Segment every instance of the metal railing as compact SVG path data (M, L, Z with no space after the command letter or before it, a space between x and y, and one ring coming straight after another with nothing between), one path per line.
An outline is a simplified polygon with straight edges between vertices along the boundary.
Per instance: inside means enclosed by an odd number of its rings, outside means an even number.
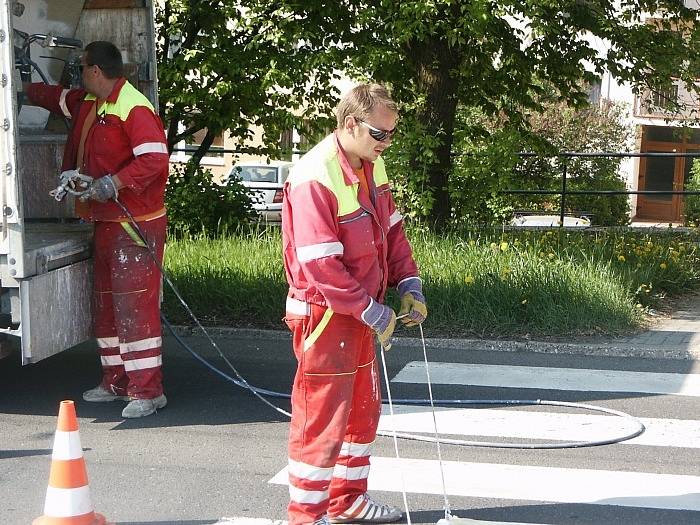
M566 207L566 199L568 195L606 195L610 196L619 195L700 195L700 191L676 190L567 190L567 171L568 161L561 162L562 169L560 190L543 190L539 189L531 190L518 189L500 190L500 194L560 195L559 227L563 227ZM687 152L683 153L671 152L641 152L637 153L617 152L560 152L555 154L519 153L520 157L527 158L536 157L569 159L574 158L593 158L597 157L614 158L665 157L679 157L700 158L700 152Z

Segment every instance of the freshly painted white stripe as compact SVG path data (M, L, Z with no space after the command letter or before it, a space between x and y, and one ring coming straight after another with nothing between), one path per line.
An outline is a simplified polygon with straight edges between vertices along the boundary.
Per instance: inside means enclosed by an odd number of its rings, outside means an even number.
M700 511L700 476L580 469L443 461L447 495L469 497L567 503L583 503L634 507ZM373 456L372 469L369 480L369 490L399 492L402 484L395 481L403 476L407 492L442 495L442 484L438 461L434 460L385 458ZM269 483L286 484L286 467L271 479Z
M403 216L397 211L395 211L390 217L389 221L390 223L390 228L392 227L398 223L403 219Z
M120 355L111 355L109 356L101 356L101 361L102 365L109 366L119 366L123 364L123 361Z
M367 478L369 474L370 470L370 465L368 465L357 467L348 467L344 465L336 465L334 468L332 473L333 477L338 478L349 480L358 480Z
M155 357L151 357L138 359L126 360L124 362L124 367L126 371L142 370L156 367L161 366L162 362L162 356L157 356Z
M104 338L97 338L97 344L99 348L115 348L119 346L119 341L118 337L108 337Z
M158 142L152 142L150 143L144 143L137 146L133 149L133 153L135 157L141 155L149 153L162 153L166 154L168 153L166 144Z
M292 485L289 485L289 491L291 500L299 503L316 504L328 499L329 495L329 491L310 491L301 489Z
M516 439L534 439L550 441L595 441L623 435L636 429L636 425L624 418L603 415L542 412L548 410L546 406L533 409L507 410L464 408L436 408L437 431L443 435L483 436ZM639 418L645 426L645 433L621 444L694 448L700 449L700 421L671 419ZM434 434L434 423L429 407L394 405L394 417L392 421L388 408L384 407L379 426L379 430L392 431L394 427L400 432Z
M326 243L322 243L296 248L297 257L300 262L305 262L326 257L333 255L342 255L344 252L343 244L339 242L330 242Z
M66 431L56 430L54 438L52 459L61 460L68 460L77 459L83 457L83 453L79 433L78 431Z
M46 494L44 510L45 515L51 517L71 517L78 516L89 513L93 511L90 495L89 486L70 489L55 488L49 485Z
M59 106L63 113L66 118L70 119L72 116L67 106L66 101L66 95L67 95L69 91L68 89L63 89L59 97Z
M296 477L314 481L324 480L329 481L333 478L333 467L325 468L321 468L301 462L299 462L289 459L288 464L289 472Z
M365 444L359 443L343 442L339 455L343 456L362 457L370 455L373 442Z
M234 517L223 517L218 521L212 525L288 525L287 520L274 520L262 518ZM465 518L461 518L453 514L453 518L457 517L460 519L460 523L465 523L471 525L545 525L543 524L528 523L518 522L499 522L476 520Z
M429 365L432 384L451 384L485 386L496 386L514 388L529 388L582 391L629 392L663 394L700 397L700 374L661 373L607 370L496 365L449 363L434 362ZM406 383L426 383L425 362L415 361L407 364L392 381Z
M162 337L152 337L154 338L149 338L135 341L127 343L119 343L120 353L136 352L155 349L162 346Z

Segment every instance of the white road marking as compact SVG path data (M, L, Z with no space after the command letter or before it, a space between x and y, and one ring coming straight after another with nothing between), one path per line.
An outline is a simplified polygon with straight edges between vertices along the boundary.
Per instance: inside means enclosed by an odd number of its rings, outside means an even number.
M274 520L259 518L237 517L224 517L213 525L286 525L289 523L284 520ZM538 525L538 524L515 522L499 522L476 520L458 517L454 515L449 522L449 525L530 525ZM440 525L443 520L438 521L438 523Z
M508 439L533 439L549 441L596 441L625 435L637 428L632 421L620 417L592 414L542 413L550 407L540 406L534 411L525 408L521 410L505 409L501 410L478 408L436 408L437 429L440 435L500 437ZM700 448L700 421L671 419L639 418L645 426L644 434L621 443L636 445ZM392 431L395 426L398 432L434 435L434 423L429 407L395 405L393 423L387 406L383 407L379 430Z
M448 384L518 388L528 388L579 391L594 391L662 394L700 397L700 374L689 374L642 372L588 369L536 367L503 365L468 364L435 362L430 364L430 376L433 384ZM409 363L393 378L391 382L412 383L426 383L425 362L415 361Z
M445 480L448 495L479 498L491 498L528 501L568 503L579 503L662 509L700 511L700 476L658 474L633 472L478 463L443 461ZM373 457L368 489L395 492L401 491L403 477L407 492L442 495L442 487L438 461L432 460L401 458ZM271 479L270 483L287 484L287 473L285 467Z

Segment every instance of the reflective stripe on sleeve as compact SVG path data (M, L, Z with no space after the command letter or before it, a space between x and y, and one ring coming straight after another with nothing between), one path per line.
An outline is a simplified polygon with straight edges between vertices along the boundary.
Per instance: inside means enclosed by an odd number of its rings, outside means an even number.
M133 148L133 152L134 156L137 156L149 153L159 153L168 154L167 147L165 143L157 142L150 142L141 144Z
M344 252L344 248L341 242L330 242L328 243L322 243L301 247L297 247L296 250L297 257L300 262L306 262L334 255L342 255Z
M334 467L322 468L301 462L299 462L289 459L288 462L288 473L298 478L302 478L306 480L315 481L330 481L333 476Z
M402 221L403 217L398 211L393 211L395 212L391 215L389 220L390 224L390 228Z
M64 89L61 93L59 99L59 106L61 109L65 117L70 119L72 116L67 106L66 101L66 97L69 91L68 89Z

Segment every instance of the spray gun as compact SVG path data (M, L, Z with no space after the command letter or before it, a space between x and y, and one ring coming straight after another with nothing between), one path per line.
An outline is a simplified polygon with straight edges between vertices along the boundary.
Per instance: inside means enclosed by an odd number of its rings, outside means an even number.
M55 200L60 202L68 192L69 193L77 197L82 196L88 189L94 178L82 174L77 170L68 170L61 173L59 186L55 189L50 191L49 193Z

